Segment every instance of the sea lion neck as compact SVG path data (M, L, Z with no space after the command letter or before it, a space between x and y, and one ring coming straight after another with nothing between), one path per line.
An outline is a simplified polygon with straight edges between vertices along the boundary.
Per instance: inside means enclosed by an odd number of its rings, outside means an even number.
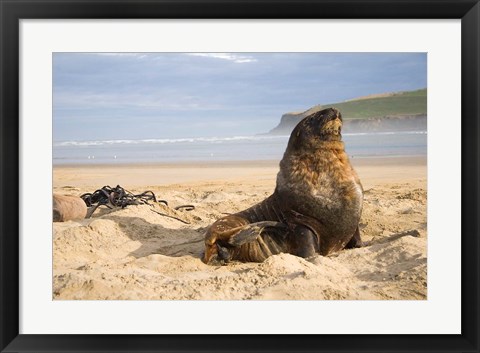
M322 151L344 151L345 147L344 142L340 139L336 139L322 140L318 139L312 139L305 141L300 146L295 143L289 143L286 150L285 155L293 154L296 155L301 155L316 154Z
M322 141L318 143L318 147L317 150L327 150L344 151L345 149L345 145L343 141L339 140L331 140L329 141Z

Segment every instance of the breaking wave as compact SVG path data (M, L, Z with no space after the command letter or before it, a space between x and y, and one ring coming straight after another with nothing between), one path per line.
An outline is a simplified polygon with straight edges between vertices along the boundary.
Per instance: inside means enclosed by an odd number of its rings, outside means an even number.
M256 135L254 136L215 137L182 138L167 139L126 139L104 140L89 140L81 141L77 140L63 141L58 141L53 143L53 147L84 146L98 146L121 145L155 144L175 144L204 143L220 144L225 142L246 141L284 140L289 138L289 135ZM377 135L399 135L404 134L408 135L413 134L427 134L427 131L404 131L398 132L350 133L344 133L343 136L354 136Z

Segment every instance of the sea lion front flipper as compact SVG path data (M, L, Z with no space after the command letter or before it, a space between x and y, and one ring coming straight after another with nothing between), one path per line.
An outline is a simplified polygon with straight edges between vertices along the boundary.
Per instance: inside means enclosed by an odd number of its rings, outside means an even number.
M363 247L365 245L361 238L359 230L359 229L358 225L354 234L348 243L346 244L345 249L350 249Z
M266 228L273 228L273 230L279 230L286 234L287 227L284 223L269 221L263 221L250 224L244 225L240 231L232 235L227 243L233 246L238 247L251 242L255 241L262 233Z
M296 225L294 231L291 236L291 252L292 254L309 260L317 257L317 253L319 252L319 241L317 236L309 227L302 225Z

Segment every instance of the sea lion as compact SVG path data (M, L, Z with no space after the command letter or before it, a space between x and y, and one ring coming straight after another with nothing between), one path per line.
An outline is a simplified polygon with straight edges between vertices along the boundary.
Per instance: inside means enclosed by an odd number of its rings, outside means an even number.
M324 256L343 249L363 246L358 226L362 210L363 198L363 188L357 175L350 163L342 141L341 131L343 121L340 112L332 107L312 114L300 121L292 132L277 175L276 187L272 195L261 202L243 211L219 219L208 228L205 235L205 252L202 259L207 264L223 263L233 260L245 262L261 262L273 254L290 253L307 259L316 257L318 253Z
M80 197L67 195L53 194L53 222L62 222L70 220L79 219L84 219L87 214L87 207L84 201Z

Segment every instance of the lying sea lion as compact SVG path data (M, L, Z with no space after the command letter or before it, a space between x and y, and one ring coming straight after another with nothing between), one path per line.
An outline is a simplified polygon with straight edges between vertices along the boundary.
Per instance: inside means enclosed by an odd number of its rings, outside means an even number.
M80 197L67 195L53 194L53 222L62 222L70 220L80 219L84 219L87 214L87 207L84 201Z
M342 116L338 110L330 108L309 115L299 122L292 132L280 166L274 193L263 201L243 211L219 219L209 227L205 235L205 252L202 260L207 264L222 263L232 260L247 262L261 262L270 256L284 252L306 258L312 258L319 254L324 256L343 249L362 246L358 225L362 211L363 195L363 188L357 175L350 163L341 138Z

